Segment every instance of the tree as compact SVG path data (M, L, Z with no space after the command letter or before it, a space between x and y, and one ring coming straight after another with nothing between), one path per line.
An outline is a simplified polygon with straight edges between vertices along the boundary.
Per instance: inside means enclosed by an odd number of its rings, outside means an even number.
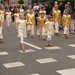
M18 3L20 4L24 4L24 1L23 0L19 0Z

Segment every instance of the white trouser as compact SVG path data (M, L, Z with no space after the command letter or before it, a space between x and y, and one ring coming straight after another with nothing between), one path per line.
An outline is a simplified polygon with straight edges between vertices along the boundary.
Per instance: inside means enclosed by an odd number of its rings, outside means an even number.
M7 27L11 26L10 25L9 21L8 23L7 21Z
M41 35L42 32L42 36L46 36L45 29L43 27L39 27L37 30L37 35Z
M20 43L24 43L24 39L21 35L20 39Z
M55 33L59 33L59 25L60 23L59 22L55 22Z
M47 36L47 41L49 41L53 38L52 37L49 33Z
M64 34L69 34L69 27L68 26L64 26Z
M34 25L28 25L27 27L27 31L30 32L31 35L34 35Z
M2 28L0 28L0 39L3 39L2 30Z

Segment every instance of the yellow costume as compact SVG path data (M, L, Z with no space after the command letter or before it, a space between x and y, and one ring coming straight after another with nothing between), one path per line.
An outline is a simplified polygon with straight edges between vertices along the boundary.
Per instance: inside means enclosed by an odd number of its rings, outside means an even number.
M24 13L24 9L20 9L20 13Z
M40 16L37 20L37 23L38 27L43 27L45 24L46 18L41 18Z
M19 19L17 23L18 23L18 37L27 37L26 26L26 20L23 20Z
M34 14L27 14L26 17L28 25L34 25L35 23L35 18Z
M71 16L69 15L64 14L62 19L63 21L63 26L70 26L71 22Z
M61 20L61 11L59 10L54 10L53 13L54 22L60 22Z
M55 33L58 34L59 32L59 27L61 20L61 11L59 10L54 10L53 13L53 17L55 24Z
M11 14L13 13L9 12L6 12L6 20L7 22L11 22Z
M15 18L15 19L16 24L18 19L19 21L19 14L21 13L16 13L14 14Z
M64 14L62 18L63 22L64 30L64 34L69 34L69 29L71 22L71 15L68 15Z
M47 30L46 28L47 32L47 35L54 35L54 26L53 28L54 22L50 21L52 22L48 21L45 23L46 25Z
M4 21L4 10L2 11L1 9L0 11L0 16L2 19L2 23Z
M42 36L46 36L44 27L45 25L46 18L45 17L43 18L39 17L37 20L37 24L38 28L37 31L37 35L40 35L42 31Z
M2 22L2 18L0 16L0 39L3 39L2 30L2 24L1 26Z

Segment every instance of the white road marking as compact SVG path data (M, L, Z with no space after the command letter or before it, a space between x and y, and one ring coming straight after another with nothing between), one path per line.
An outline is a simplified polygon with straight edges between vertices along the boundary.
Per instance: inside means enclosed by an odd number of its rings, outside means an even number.
M70 44L67 46L75 47L75 44Z
M8 55L8 53L6 52L0 52L0 55Z
M35 50L31 49L26 49L25 52L21 51L23 50L17 50L21 53L25 53L35 52Z
M56 62L58 61L52 58L45 58L41 59L37 59L35 60L41 64L54 62Z
M29 74L32 75L40 75L37 73L35 74Z
M16 67L25 66L23 63L19 62L11 62L13 63L8 63L2 64L7 68L11 68Z
M70 59L75 59L75 55L68 55L67 57L72 58Z
M25 44L32 47L36 49L40 50L43 49L39 47L29 43L25 42L23 43Z
M75 75L75 68L70 68L72 69L67 69L55 71L62 75Z
M55 46L51 47L46 47L44 48L50 50L61 49L61 47Z

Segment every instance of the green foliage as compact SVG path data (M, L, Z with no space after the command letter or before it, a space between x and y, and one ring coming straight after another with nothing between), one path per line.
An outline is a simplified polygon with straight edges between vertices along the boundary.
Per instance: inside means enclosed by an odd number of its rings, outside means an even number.
M20 4L24 4L24 1L22 0L18 0L19 5Z

